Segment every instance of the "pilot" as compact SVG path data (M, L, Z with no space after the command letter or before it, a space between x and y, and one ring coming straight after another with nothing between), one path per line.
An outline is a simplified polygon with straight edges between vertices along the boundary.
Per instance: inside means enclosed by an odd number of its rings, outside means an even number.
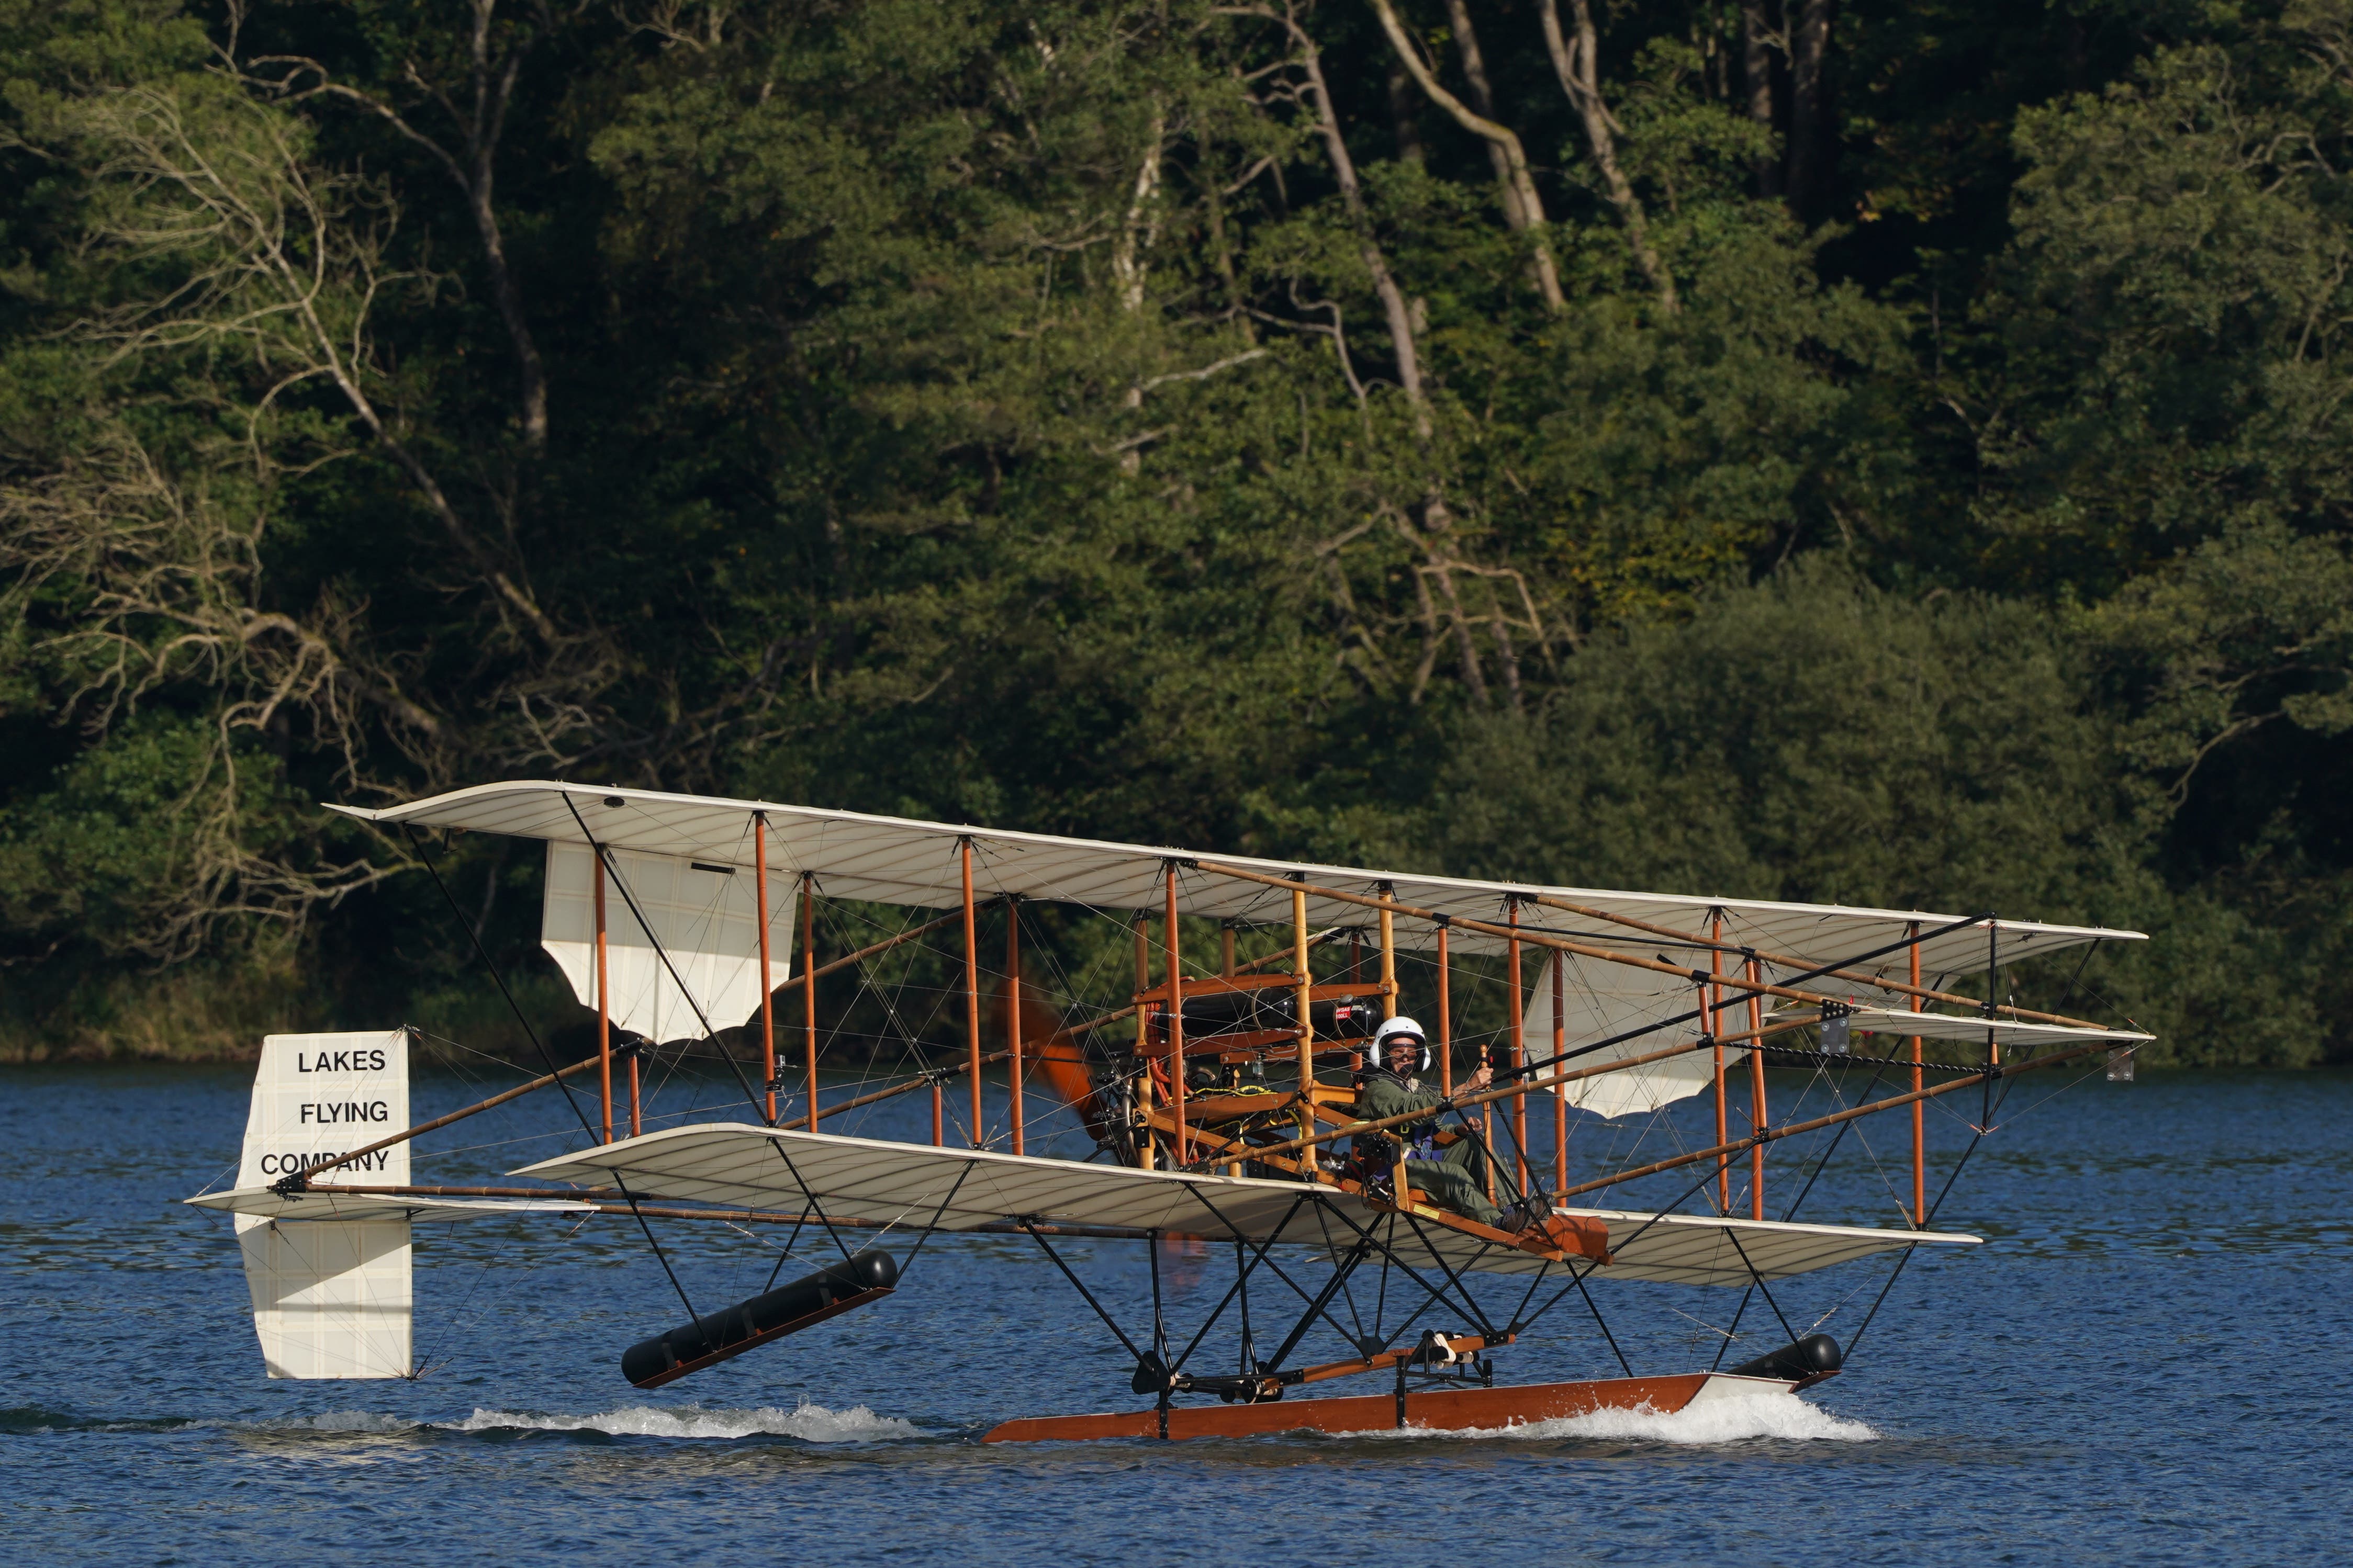
M1485 1162L1479 1142L1463 1136L1441 1150L1437 1144L1438 1123L1435 1119L1406 1123L1358 1139L1358 1149L1374 1164L1396 1158L1395 1152L1382 1153L1377 1145L1390 1138L1403 1142L1404 1183L1433 1202L1481 1224L1516 1234L1535 1226L1543 1238L1573 1252L1582 1247L1577 1223L1549 1215L1549 1205L1540 1195L1502 1210L1485 1195ZM1430 1052L1421 1027L1411 1017L1396 1016L1382 1022L1373 1038L1372 1067L1366 1073L1356 1100L1356 1116L1363 1120L1379 1120L1438 1105L1443 1097L1436 1087L1424 1085L1417 1076L1431 1065ZM1458 1091L1475 1094L1492 1084L1493 1069L1483 1063Z

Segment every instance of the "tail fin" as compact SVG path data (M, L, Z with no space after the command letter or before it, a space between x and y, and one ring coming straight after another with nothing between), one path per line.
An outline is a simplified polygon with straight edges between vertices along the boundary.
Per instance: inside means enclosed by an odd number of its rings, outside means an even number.
M405 1377L412 1373L410 1226L401 1220L270 1219L240 1215L237 1222L258 1335L269 1377L301 1379ZM396 1031L266 1037L252 1098L238 1186L265 1185L408 1126L406 1034ZM408 1148L401 1143L340 1168L331 1179L366 1184L406 1184L409 1175Z

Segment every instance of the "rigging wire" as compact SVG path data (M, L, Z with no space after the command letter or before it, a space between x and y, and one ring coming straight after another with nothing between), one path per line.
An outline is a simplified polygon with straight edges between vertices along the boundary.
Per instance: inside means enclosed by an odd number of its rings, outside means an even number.
M452 896L432 857L408 824L402 823L403 830L447 902L467 930L472 946L551 1074L560 1074L561 1068L510 990L503 975ZM696 1326L703 1322L627 1184L617 1171L608 1171L665 1274ZM598 1136L570 1085L558 1076L555 1082L593 1147Z

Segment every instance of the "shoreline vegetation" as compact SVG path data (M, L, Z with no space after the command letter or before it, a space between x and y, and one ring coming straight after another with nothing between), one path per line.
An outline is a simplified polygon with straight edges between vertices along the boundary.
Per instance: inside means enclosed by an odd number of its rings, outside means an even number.
M2149 933L2020 987L2153 1032L2152 1068L2353 1062L2353 0L2115 5L2090 0L1288 0L1266 7L1145 0L680 0L619 8L345 0L0 0L0 1059L236 1059L267 1032L396 1018L516 1060L522 1039L472 955L476 934L556 1030L580 1013L535 958L539 859L527 844L381 834L328 812L499 779L555 776L1236 852L1541 882L2000 914ZM1038 938L1068 973L1104 957L1074 923ZM861 914L833 910L820 948L848 952Z

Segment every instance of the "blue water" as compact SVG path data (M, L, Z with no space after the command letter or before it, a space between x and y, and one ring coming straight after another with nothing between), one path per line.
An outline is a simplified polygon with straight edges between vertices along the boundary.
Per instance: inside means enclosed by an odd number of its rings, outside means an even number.
M2083 1085L2037 1108L2023 1079L2006 1125L1978 1150L1938 1221L1989 1244L1909 1267L1843 1374L1789 1405L1708 1424L1622 1417L1501 1436L1285 1436L1227 1442L981 1447L976 1434L1005 1416L1129 1407L1125 1361L1045 1260L1018 1237L934 1240L894 1297L649 1395L620 1382L618 1351L681 1316L666 1280L620 1220L499 1222L419 1231L417 1349L435 1365L414 1383L275 1384L263 1378L228 1226L174 1200L230 1173L245 1115L245 1070L38 1069L1 1075L0 1326L9 1351L0 1400L0 1530L14 1562L653 1562L723 1560L1270 1563L1527 1561L1663 1563L2229 1563L2341 1561L2353 1485L2346 1418L2353 1385L2353 1076L2168 1077ZM1620 1286L1600 1303L1638 1372L1706 1365L1737 1293ZM558 1104L532 1101L440 1136L417 1180L491 1172L564 1146ZM689 1290L715 1304L758 1289L778 1237L672 1224L664 1232ZM1842 1144L1803 1217L1885 1224L1903 1131ZM1614 1373L1591 1319L1566 1306L1498 1363L1502 1382ZM1784 1314L1850 1338L1883 1274L1862 1264L1778 1292ZM1140 1244L1071 1242L1066 1254L1122 1312L1139 1310L1149 1283ZM1175 1322L1187 1331L1230 1278L1225 1260L1166 1254ZM418 1115L462 1102L480 1086L427 1078L416 1086ZM1944 1101L1932 1137L1940 1179L1968 1135ZM917 1095L892 1104L867 1130L928 1130ZM540 1138L516 1152L465 1147L475 1135ZM1750 1321L1749 1352L1778 1342L1778 1327Z

